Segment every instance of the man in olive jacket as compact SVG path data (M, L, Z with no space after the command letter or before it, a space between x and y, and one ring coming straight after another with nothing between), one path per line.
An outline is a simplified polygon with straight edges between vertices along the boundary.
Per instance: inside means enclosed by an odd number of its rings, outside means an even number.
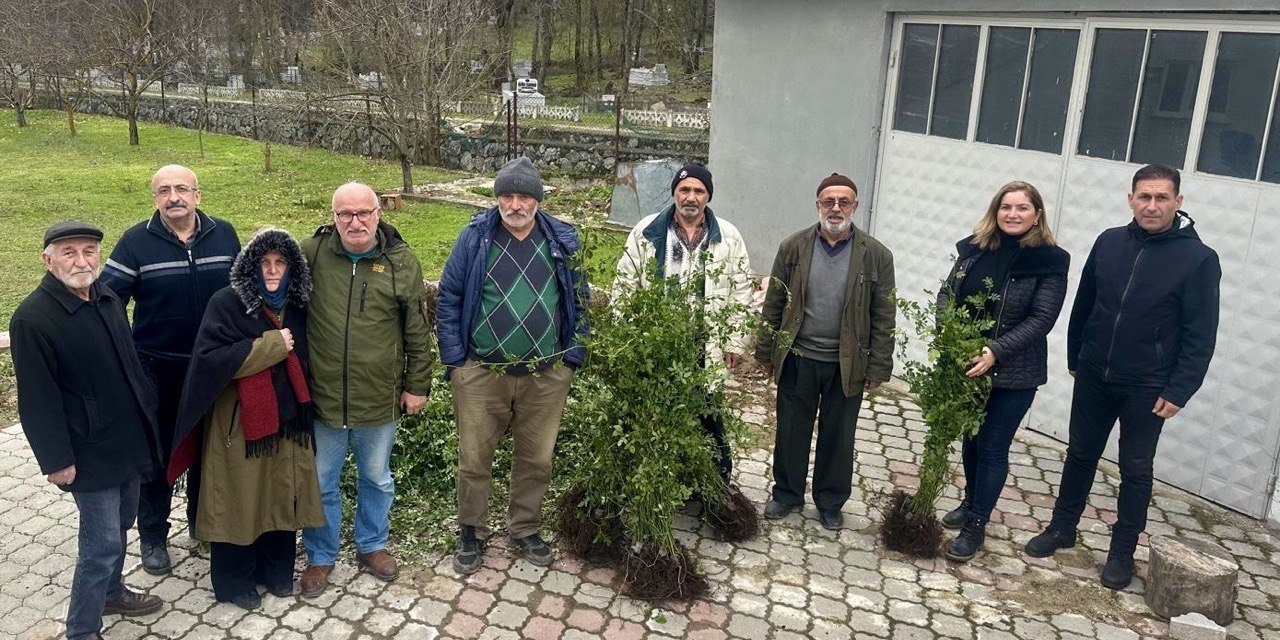
M342 512L339 481L349 447L354 450L358 479L354 524L358 563L379 579L392 580L399 574L395 560L386 549L389 536L389 512L395 488L389 464L398 417L420 411L430 390L431 338L423 301L425 294L421 265L395 228L381 221L378 196L367 184L349 183L337 188L332 199L333 221L300 244L312 271L313 288L308 313L308 335L315 421L316 462L326 520L325 526L304 529L303 540L309 563L300 581L303 596L314 597L324 591L337 553Z
M838 530L843 524L842 508L851 493L855 428L864 388L872 391L892 374L893 331L896 312L890 296L895 287L892 253L879 242L851 224L858 205L856 185L848 177L834 173L821 181L817 191L818 223L783 240L775 259L763 311L764 326L757 340L756 359L770 370L777 387L777 424L773 466L774 485L763 515L776 520L802 507L813 426L817 414L818 434L812 493L823 527Z

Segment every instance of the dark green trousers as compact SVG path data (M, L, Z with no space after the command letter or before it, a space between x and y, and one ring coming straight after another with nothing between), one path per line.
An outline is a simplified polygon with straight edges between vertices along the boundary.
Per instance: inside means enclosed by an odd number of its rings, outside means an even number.
M803 505L810 450L816 416L818 429L812 488L813 501L820 511L839 511L851 495L855 429L862 397L861 392L851 398L844 395L839 364L808 359L793 354L786 358L778 385L776 412L777 423L773 465L774 485L771 498L785 506Z

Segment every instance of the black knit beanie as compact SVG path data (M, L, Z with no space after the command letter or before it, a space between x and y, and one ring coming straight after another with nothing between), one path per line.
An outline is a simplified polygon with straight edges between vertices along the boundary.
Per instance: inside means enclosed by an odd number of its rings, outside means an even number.
M683 166L675 175L671 184L671 191L673 195L677 185L686 178L694 178L702 182L707 192L709 202L713 194L713 185L711 172L703 165L696 163L690 163Z

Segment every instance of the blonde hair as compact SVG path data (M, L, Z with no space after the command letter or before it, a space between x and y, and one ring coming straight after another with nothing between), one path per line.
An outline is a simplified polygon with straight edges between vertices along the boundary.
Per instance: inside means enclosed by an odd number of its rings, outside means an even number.
M1053 246L1056 242L1049 226L1043 198L1038 190L1030 183L1015 180L1006 184L1000 188L991 200L985 213L975 227L971 243L984 250L994 250L1000 247L1000 233L997 217L1003 199L1008 193L1019 192L1026 194L1036 212L1039 214L1038 224L1034 225L1020 238L1019 243L1022 247Z

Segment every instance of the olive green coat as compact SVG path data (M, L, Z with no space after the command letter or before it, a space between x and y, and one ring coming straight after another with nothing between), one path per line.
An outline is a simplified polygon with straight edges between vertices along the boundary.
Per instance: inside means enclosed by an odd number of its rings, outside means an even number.
M843 390L847 398L860 393L867 377L884 383L892 376L893 332L897 313L892 298L895 286L892 252L862 230L856 230L849 253L851 260L841 321L839 360ZM775 382L780 379L785 359L790 353L791 342L800 329L804 316L804 304L818 226L816 224L789 237L780 244L773 266L763 310L764 325L757 338L756 357L760 362L772 365Z
M311 269L312 289L308 310L308 340L314 409L319 420L330 427L360 427L384 425L399 418L401 391L422 396L429 395L432 340L424 306L425 289L420 262L393 227L382 222L377 229L378 244L375 253L353 265L332 225L326 225L300 244Z
M268 457L246 457L244 436L240 424L238 393L234 381L222 391L204 422L199 498L195 529L197 539L248 546L262 533L273 531L295 531L306 527L323 525L325 521L321 501L314 453L311 447L300 446L287 438L281 438L278 449ZM271 331L254 341L250 353L235 375L235 379L246 377L284 361L288 351L280 331Z

